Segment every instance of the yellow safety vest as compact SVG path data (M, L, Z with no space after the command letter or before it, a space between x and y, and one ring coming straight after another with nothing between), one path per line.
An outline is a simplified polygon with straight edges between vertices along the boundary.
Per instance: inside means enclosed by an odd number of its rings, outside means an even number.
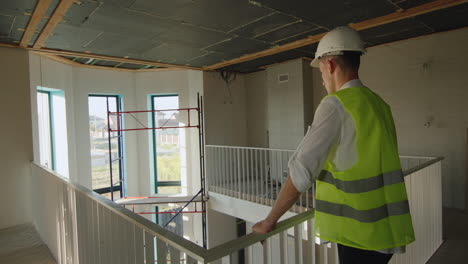
M367 88L363 87L352 87L327 95L336 97L341 103L345 111L350 114L354 122L356 135L356 144L358 160L352 167L344 171L337 171L331 157L327 158L322 171L316 182L315 236L347 246L368 250L379 250L392 248L412 243L415 239L405 185L399 159L395 129L390 107L377 95Z

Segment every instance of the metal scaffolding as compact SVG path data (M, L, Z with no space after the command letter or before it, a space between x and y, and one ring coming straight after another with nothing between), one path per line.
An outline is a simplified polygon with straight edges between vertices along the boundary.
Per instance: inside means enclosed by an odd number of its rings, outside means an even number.
M202 213L203 243L203 247L207 249L206 216L206 202L207 198L205 176L205 163L204 142L203 103L203 98L197 93L197 108L188 108L153 110L127 111L121 111L111 112L109 108L109 101L107 98L107 112L108 134L109 154L110 186L111 200L114 201L114 186L120 183L121 193L121 198L125 198L118 203L125 205L139 204L131 201L125 201L126 198L131 198L135 200L146 199L145 203L157 204L166 203L186 203L164 226L165 227L181 213ZM194 128L198 129L200 168L200 181L201 187L198 193L186 201L179 199L175 199L171 202L166 199L171 197L125 197L124 178L122 174L119 175L119 180L114 183L113 174L113 162L118 161L121 169L124 166L123 155L116 158L112 157L112 138L118 138L119 142L118 147L121 148L123 136L122 132L130 131L151 130L176 129L179 128ZM180 111L187 113L187 124L183 126L165 126L165 124L157 127L154 121L151 128L146 126L136 118L133 114L140 113L146 113L169 112ZM134 118L142 127L138 128L122 128L122 124L121 119L123 114L128 114ZM201 202L202 206L202 211L197 210L188 212L183 210L191 203L195 203L195 207L197 202ZM117 129L111 128L111 116L116 116ZM198 121L195 125L191 121L191 112L196 112ZM139 214L161 214L167 212L139 212ZM117 136L112 136L112 132L117 132Z

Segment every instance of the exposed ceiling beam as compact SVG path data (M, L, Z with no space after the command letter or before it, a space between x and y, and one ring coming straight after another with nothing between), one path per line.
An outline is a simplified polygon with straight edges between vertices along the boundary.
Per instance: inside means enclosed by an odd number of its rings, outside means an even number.
M68 51L64 51L51 49L44 49L46 48L39 49L35 49L27 48L30 50L46 54L50 54L57 55L74 57L85 58L90 58L100 60L126 63L146 65L161 67L176 68L182 69L199 70L203 70L200 68L191 66L163 63L150 61L126 58L115 57L109 56L86 53Z
M57 25L61 20L62 22L63 17L67 11L75 1L76 0L61 0L54 11L48 22L40 34L33 47L36 48L41 48L44 46L45 42L49 36L50 36Z
M79 63L57 55L44 54L39 52L32 52L40 56L42 56L61 63L74 66L77 67L89 68L96 69L103 69L117 71L132 72L135 71L131 69L117 68L103 66L93 65L88 65Z
M84 58L90 58L100 60L117 62L126 63L163 67L174 69L199 70L203 70L198 67L182 65L172 64L142 60L126 58L116 57L111 56L99 55L88 53L58 50L42 48L40 49L24 47L26 49L38 53L54 55L75 57ZM16 45L8 44L4 43L0 43L0 46L14 48L23 48Z
M350 24L349 26L357 30L362 30L382 25L401 20L442 9L450 7L468 2L468 0L437 0L405 10L401 10L388 15L379 17L356 23ZM214 70L228 66L279 53L289 50L312 44L317 42L327 33L322 33L317 35L312 36L283 45L275 47L255 53L245 55L238 58L214 64L203 68L205 70Z
M454 6L468 2L468 0L438 0L431 2L405 10L401 10L391 14L371 19L357 23L353 23L348 26L357 30L362 30L386 24L398 21L404 19L409 18L423 14Z
M40 52L33 51L32 53L36 54L61 63L78 67L96 69L110 70L114 71L133 72L148 72L169 71L173 71L182 70L184 69L166 68L143 69L130 69L114 67L103 66L95 65L90 65L82 64L72 60L62 57L58 55L45 54Z
M28 25L23 35L19 45L22 47L27 47L33 35L41 21L44 17L46 12L51 4L52 0L39 0L30 19L28 23Z

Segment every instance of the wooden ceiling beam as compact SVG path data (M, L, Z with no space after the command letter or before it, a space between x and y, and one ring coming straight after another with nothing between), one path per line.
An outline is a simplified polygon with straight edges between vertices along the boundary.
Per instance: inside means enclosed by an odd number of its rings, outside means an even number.
M35 51L40 53L56 55L83 58L89 58L108 61L128 63L134 64L147 65L161 67L174 68L192 70L203 70L200 68L191 66L171 64L144 60L133 59L108 56L103 55L99 55L88 53L77 52L48 49L43 48L41 49L35 49L27 48L30 50Z
M468 2L468 0L437 0L418 6L404 10L400 10L391 14L379 17L356 23L350 24L349 26L357 30L362 30L382 25L416 16L427 13L446 8L462 4ZM319 42L319 40L327 33L322 33L317 35L312 36L283 45L275 47L255 53L245 55L238 58L214 64L203 68L205 70L214 70L228 66L279 53L304 46Z
M39 0L35 8L29 21L26 29L23 35L19 45L22 47L27 47L34 33L39 25L41 21L44 17L46 12L51 4L52 0Z
M41 48L44 46L45 42L49 36L50 36L55 28L58 24L60 22L61 22L65 14L71 6L76 1L74 0L61 0L54 11L48 22L40 34L33 46L35 48Z
M197 70L202 70L201 68L192 66L172 64L142 60L126 58L117 57L109 56L78 52L49 49L44 48L38 49L29 47L20 47L17 45L8 44L4 43L0 43L0 47L19 48L23 48L36 53L53 55L74 57L81 58L90 58L100 60L118 62L123 63L127 63L143 65L148 65L152 66L169 68L174 69Z

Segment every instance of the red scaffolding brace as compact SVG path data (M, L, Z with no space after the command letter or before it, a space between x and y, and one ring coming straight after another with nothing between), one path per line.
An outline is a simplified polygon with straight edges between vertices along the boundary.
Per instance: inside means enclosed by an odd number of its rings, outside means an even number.
M110 180L110 186L111 200L114 200L114 188L112 164L115 161L119 161L119 165L121 168L124 166L123 157L120 157L113 159L112 155L111 132L117 132L117 138L122 144L123 135L118 135L122 132L131 131L152 130L186 128L197 128L199 136L200 166L200 175L201 187L200 191L177 212L164 226L166 226L181 213L202 213L203 245L206 249L207 245L206 220L206 195L204 151L203 116L203 98L197 93L197 108L191 108L168 109L160 110L149 110L127 111L121 111L111 112L109 108L109 102L107 99L107 114L108 132L109 154ZM165 126L168 120L160 126L155 127L155 124L151 127L146 126L136 118L133 114L142 113L175 112L175 111L184 112L186 111L187 115L187 125L181 126ZM143 127L135 128L121 128L122 124L121 119L123 114L129 114ZM183 211L189 204L199 202L196 200L199 195L201 196L202 210L188 211ZM120 183L120 193L121 198L131 198L129 197L125 197L124 182L124 177L120 174L119 181L114 184L116 185ZM117 124L117 129L113 129L111 126L111 116L116 116ZM191 112L195 112L198 120L196 124L191 124ZM141 212L138 214L153 214L174 213L174 212ZM140 197L143 198L151 198L149 197Z

